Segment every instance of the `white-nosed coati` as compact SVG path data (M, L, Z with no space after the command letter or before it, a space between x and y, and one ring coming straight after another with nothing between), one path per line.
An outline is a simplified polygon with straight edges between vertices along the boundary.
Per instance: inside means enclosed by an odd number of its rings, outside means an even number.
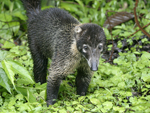
M41 11L40 0L22 0L24 6L27 12L28 20L28 37L29 45L33 59L34 63L34 70L33 68L34 74L35 82L39 82L44 83L46 82L48 58L51 58L52 62L50 67L49 72L47 83L47 105L54 104L57 98L60 84L62 79L67 75L71 73L76 69L77 69L76 85L77 89L77 95L85 95L87 91L92 75L92 72L97 70L99 62L100 54L104 51L106 39L102 28L98 25L89 23L85 24L82 24L77 20L65 11L61 9L56 8L52 8Z

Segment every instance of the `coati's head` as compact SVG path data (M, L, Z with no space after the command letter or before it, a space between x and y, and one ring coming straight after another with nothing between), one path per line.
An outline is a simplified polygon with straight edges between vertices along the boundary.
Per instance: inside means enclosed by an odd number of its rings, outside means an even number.
M90 24L91 23L87 24L82 24L75 27L74 29L76 41L78 51L84 56L87 61L89 66L90 66L91 70L94 71L98 70L99 60L101 54L105 49L106 43L106 39L103 29L99 26L95 24Z

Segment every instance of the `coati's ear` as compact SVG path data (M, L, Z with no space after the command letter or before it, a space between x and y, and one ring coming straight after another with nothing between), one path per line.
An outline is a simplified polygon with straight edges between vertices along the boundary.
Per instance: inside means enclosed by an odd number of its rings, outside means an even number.
M82 30L80 26L76 26L74 30L76 34L77 33L80 33Z

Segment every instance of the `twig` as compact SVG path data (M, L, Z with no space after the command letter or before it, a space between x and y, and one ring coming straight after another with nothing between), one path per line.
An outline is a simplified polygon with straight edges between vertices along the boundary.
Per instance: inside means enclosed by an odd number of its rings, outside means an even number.
M129 36L127 38L131 37L132 36L137 33L137 32L141 30L142 29L139 29L137 30ZM141 28L144 28L150 25L150 23L146 25Z
M147 33L140 25L137 18L136 12L136 8L138 4L138 0L136 0L135 6L134 9L135 21L138 26L143 33L150 38L150 34Z

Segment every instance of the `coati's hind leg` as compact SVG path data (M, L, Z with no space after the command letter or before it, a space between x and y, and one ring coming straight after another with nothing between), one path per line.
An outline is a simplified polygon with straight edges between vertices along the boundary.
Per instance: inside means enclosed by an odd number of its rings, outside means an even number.
M39 53L37 53L35 58L34 59L34 70L33 68L35 82L40 82L41 84L46 82L47 71L47 67L48 59L46 57Z
M30 47L33 59L33 65L34 63L33 69L35 82L40 82L41 84L46 82L47 70L48 59L41 53L40 52L34 45L33 43L31 46L32 47Z
M92 73L90 69L87 69L90 67L85 67L77 69L76 85L77 89L77 94L82 96L86 95L87 90L90 82L91 81Z

